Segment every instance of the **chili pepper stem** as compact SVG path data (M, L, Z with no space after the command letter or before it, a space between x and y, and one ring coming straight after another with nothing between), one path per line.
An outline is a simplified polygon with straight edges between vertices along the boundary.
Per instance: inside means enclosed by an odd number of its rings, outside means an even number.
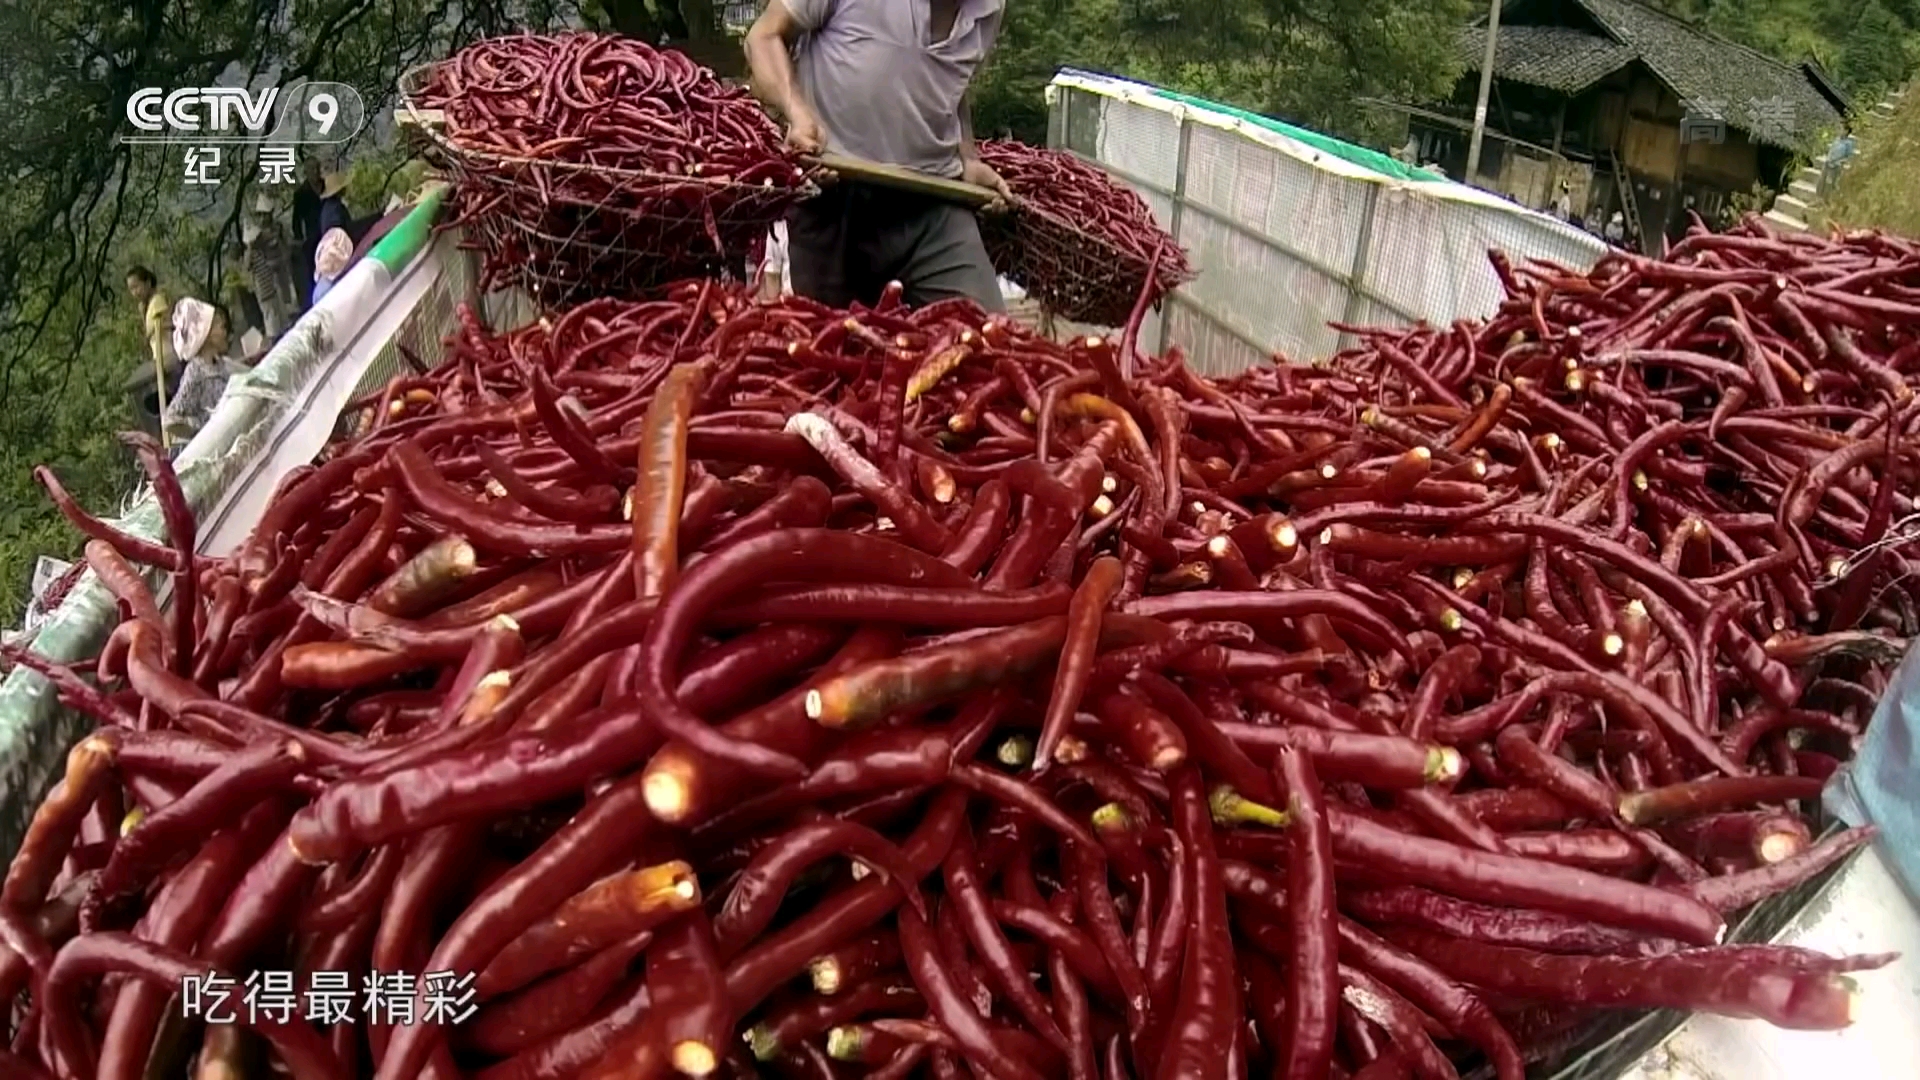
M691 807L693 784L692 773L696 766L693 760L686 756L664 757L650 768L643 781L643 798L650 812L661 821L673 824L683 820Z
M1459 751L1452 747L1437 746L1429 749L1426 779L1433 784L1449 784L1461 778L1464 773L1465 761Z
M853 1062L861 1061L866 1039L860 1028L850 1025L840 1025L830 1030L827 1037L826 1047L828 1056L838 1061Z
M825 957L811 962L809 966L810 979L813 986L819 993L831 995L838 993L843 987L841 965L831 957Z
M1123 833L1136 827L1137 823L1134 815L1124 806L1118 803L1107 803L1095 809L1089 817L1096 830L1103 833Z
M1020 769L1035 764L1035 745L1032 739L1023 735L1015 735L1005 740L996 748L995 759L1001 764L1011 769Z
M757 1061L771 1062L780 1056L782 1048L775 1034L761 1023L749 1029L742 1037Z
M1213 787L1208 797L1209 809L1215 822L1224 826L1251 825L1282 830L1292 823L1291 813L1257 803L1242 796L1227 785Z
M1800 836L1790 832L1780 831L1771 833L1760 840L1756 847L1756 853L1761 863L1769 865L1778 863L1805 850L1806 844Z
M674 1066L681 1074L693 1077L704 1077L712 1074L718 1067L719 1059L715 1049L702 1042L691 1040L684 1040L671 1047L671 1058Z

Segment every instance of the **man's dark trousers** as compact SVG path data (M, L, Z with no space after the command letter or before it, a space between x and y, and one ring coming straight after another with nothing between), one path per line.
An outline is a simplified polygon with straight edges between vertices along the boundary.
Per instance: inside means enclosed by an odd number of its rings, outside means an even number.
M928 197L844 181L794 210L788 222L790 268L795 292L836 307L846 307L856 300L871 306L889 281L898 280L906 284L905 300L914 307L956 296L970 297L991 313L1006 310L973 210Z

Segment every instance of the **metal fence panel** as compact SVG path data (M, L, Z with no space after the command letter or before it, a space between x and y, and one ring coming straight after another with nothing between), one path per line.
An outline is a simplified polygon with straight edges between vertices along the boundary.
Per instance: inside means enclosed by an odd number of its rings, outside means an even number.
M1325 359L1347 342L1327 324L1407 324L1423 320L1439 325L1492 315L1502 296L1486 255L1489 248L1501 248L1517 261L1540 257L1587 270L1607 248L1600 240L1568 225L1462 184L1398 179L1231 114L1167 97L1152 87L1102 76L1063 71L1050 86L1050 140L1102 166L1142 195L1159 219L1191 255L1199 277L1172 296L1163 334L1144 339L1182 347L1199 371L1229 375L1277 353L1299 363Z

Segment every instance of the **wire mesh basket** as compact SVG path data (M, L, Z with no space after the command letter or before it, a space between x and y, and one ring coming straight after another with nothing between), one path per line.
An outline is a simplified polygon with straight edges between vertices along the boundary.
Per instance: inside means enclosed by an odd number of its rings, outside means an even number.
M1057 319L1099 326L1123 326L1146 283L1150 271L1149 262L1036 206L1022 205L1005 214L981 216L982 235L996 270L1025 290ZM1154 272L1157 294L1163 297L1195 275L1164 265Z
M671 282L696 277L741 277L767 231L797 203L818 192L799 166L777 159L732 176L668 173L619 167L556 156L559 152L518 156L466 143L442 111L420 105L439 64L411 68L400 78L400 118L419 152L454 184L452 224L466 228L467 245L482 255L481 280L486 289L522 288L544 309L564 307L592 296L647 298Z

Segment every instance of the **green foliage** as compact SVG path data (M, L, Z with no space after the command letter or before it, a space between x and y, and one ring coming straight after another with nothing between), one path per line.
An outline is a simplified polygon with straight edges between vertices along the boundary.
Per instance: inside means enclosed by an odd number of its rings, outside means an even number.
M1825 209L1830 223L1841 228L1879 228L1911 237L1920 237L1920 200L1915 197L1914 176L1920 172L1920 94L1910 93L1900 102L1893 117L1861 124L1858 134L1858 151Z
M1366 138L1369 112L1360 99L1426 100L1446 94L1464 67L1452 42L1480 4L1475 0L1216 0L1118 0L1121 37L1128 51L1129 74L1336 134Z
M1653 0L1652 5L1701 25L1731 39L1789 62L1816 58L1851 95L1870 103L1905 78L1915 65L1915 42L1920 40L1920 0Z
M374 116L387 109L398 72L478 37L570 21L576 14L569 0L265 0L245 4L148 0L6 0L0 10L0 176L7 177L7 197L0 201L0 495L9 511L0 522L0 621L11 627L24 607L33 559L40 554L71 556L79 545L30 478L33 464L50 464L86 506L116 515L134 473L112 434L133 424L125 381L146 358L134 305L124 296L124 269L136 261L154 268L169 296L219 296L223 241L238 235L236 207L252 197L251 161L227 161L227 181L208 197L183 185L180 147L138 148L122 143L125 101L137 88L227 85L250 75L261 85L309 79L343 82L358 89ZM364 182L363 213L382 205L390 163Z
M1448 91L1464 66L1454 50L1434 43L1451 42L1478 5L1478 0L1189 0L1022 0L1007 5L1001 40L992 61L976 80L974 95L975 130L983 134L1011 134L1035 142L1045 137L1046 107L1040 93L1057 68L1069 65L1110 72L1272 115L1321 130L1366 139L1373 114L1358 99L1372 97L1423 101Z
M133 370L123 362L79 365L49 381L32 380L19 391L26 401L57 401L56 407L7 411L4 434L0 434L0 504L9 508L0 518L0 627L15 628L29 599L28 588L37 555L76 559L82 541L56 513L30 472L39 463L52 467L76 498L98 513L117 514L122 493L129 489L135 470L109 433L134 426L124 383ZM125 318L101 322L89 336L88 356L96 361L140 354L139 330L129 300Z
M1842 40L1835 67L1835 75L1851 91L1870 103L1903 79L1909 67L1908 44L1914 28L1876 0L1869 0Z
M976 75L972 88L973 122L978 137L1013 137L1031 143L1045 143L1048 113L1043 90L1062 65L1101 70L1125 70L1114 41L1118 5L1112 0L1024 0L1007 4L999 40L986 67Z

